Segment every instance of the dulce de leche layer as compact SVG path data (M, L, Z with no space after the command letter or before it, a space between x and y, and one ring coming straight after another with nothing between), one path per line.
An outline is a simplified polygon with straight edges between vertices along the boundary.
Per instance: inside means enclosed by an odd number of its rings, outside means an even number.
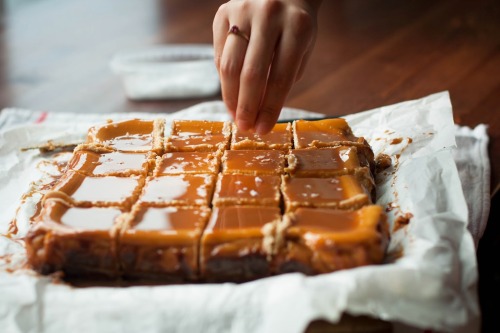
M223 162L223 173L234 174L262 175L264 174L279 175L283 173L285 161L283 152L276 150L229 150L224 153L222 160Z
M70 170L64 174L54 186L51 192L61 192L65 194L74 205L81 206L117 206L127 209L136 201L139 194L144 183L144 178L140 176L120 177L113 176L99 177L87 176L76 171ZM46 196L54 195L49 192Z
M68 170L72 170L80 172L90 176L123 176L125 177L133 175L146 175L148 171L150 164L153 160L149 153L125 153L113 151L105 153L98 153L90 151L81 150L75 151L68 165Z
M187 174L183 175L168 175L148 178L139 199L140 204L152 206L201 206L199 205L209 206L213 191L215 176L210 174Z
M286 151L292 148L292 138L291 123L281 123L275 125L269 133L262 135L256 133L243 131L239 130L235 124L233 124L231 144L231 150L253 150L257 149L270 150L279 150Z
M213 202L213 206L246 205L269 206L278 207L280 202L279 186L281 181L279 176L271 175L261 175L257 176L234 174L219 174L217 181Z
M294 147L297 149L301 148L322 147L333 147L341 145L360 145L362 146L367 144L364 139L354 136L351 129L345 119L341 118L334 119L326 119L314 121L299 120L293 121L294 143Z
M242 282L271 275L271 267L269 258L271 251L274 226L281 217L279 207L239 206L215 208L202 237L201 244L200 265L202 277L208 281L227 281Z
M343 175L343 176L328 178L297 178L286 176L282 176L282 193L284 197L286 212L294 211L297 207L316 207L348 209L355 209L370 203L370 198L368 190L363 186L355 176L351 175Z
M103 145L119 151L140 152L153 151L157 153L161 153L163 149L163 143L164 123L163 119L149 120L132 119L123 121L109 123L105 125L91 127L88 132L86 143L102 144Z
M75 207L68 203L57 199L46 199L41 211L26 238L26 245L29 262L35 269L45 274L63 270L67 276L88 276L117 277L119 273L119 267L116 255L116 233L122 212L121 208L111 207L91 207L85 208Z
M171 135L186 136L211 135L218 135L229 136L231 131L230 122L224 121L216 121L194 120L174 120L172 123Z
M165 175L186 174L195 174L206 173L215 174L219 171L220 163L220 159L218 153L208 152L166 152L163 156L158 158L156 168L154 172L155 176Z
M288 167L284 170L295 177L331 177L346 174L351 174L362 167L370 167L364 158L362 164L358 156L358 148L350 146L339 146L341 147L317 149L294 149L287 155Z
M198 262L200 237L211 211L205 207L188 208L184 207L164 207L160 208L137 205L132 212L132 216L127 225L125 231L121 233L119 256L125 278L154 279L160 279L166 281L186 281L196 279L199 274Z
M170 152L179 151L217 152L219 152L229 148L229 141L231 133L229 122L205 121L181 120L173 120L171 134L167 139L165 144L166 150Z

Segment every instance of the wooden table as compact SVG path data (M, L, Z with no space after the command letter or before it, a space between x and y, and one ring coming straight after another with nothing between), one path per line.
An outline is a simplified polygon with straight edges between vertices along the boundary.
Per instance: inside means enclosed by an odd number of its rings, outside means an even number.
M489 150L492 168L492 192L498 188L500 179L500 1L440 1L430 0L408 1L356 0L332 1L324 0L319 19L319 33L315 49L304 77L293 89L285 105L333 115L343 115L416 98L446 90L450 91L456 123L473 127L481 123L488 124L490 139ZM133 102L126 99L119 78L110 71L109 61L116 52L169 43L212 43L211 25L214 14L221 2L213 0L101 1L40 0L35 2L5 1L0 6L0 107L12 106L61 112L172 112L208 99L147 102ZM500 249L500 230L496 225L499 215L498 194L494 199L488 228L479 248L480 296L485 326L498 325L498 293L500 265L495 255ZM221 98L213 95L209 100Z

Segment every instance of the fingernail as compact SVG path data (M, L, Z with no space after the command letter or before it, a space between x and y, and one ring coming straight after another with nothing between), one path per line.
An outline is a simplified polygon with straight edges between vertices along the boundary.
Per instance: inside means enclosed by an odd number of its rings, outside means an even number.
M268 134L272 128L272 127L265 123L258 123L256 126L256 130L255 130L257 134L261 135Z
M239 121L236 122L236 124L239 130L241 131L254 132L254 128L247 123L247 122L239 120Z

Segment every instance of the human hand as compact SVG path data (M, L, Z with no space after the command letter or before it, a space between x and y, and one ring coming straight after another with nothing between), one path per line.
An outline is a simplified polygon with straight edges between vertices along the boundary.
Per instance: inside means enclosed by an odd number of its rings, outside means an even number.
M317 13L321 0L234 0L220 6L213 23L215 62L221 81L222 97L238 128L242 130L253 130L260 134L265 134L272 129L278 118L286 98L292 86L301 76L315 42L317 26ZM233 26L233 33L228 32ZM234 30L234 25L239 32Z

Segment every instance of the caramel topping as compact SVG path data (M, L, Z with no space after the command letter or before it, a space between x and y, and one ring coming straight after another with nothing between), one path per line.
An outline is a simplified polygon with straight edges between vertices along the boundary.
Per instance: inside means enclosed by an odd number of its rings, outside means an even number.
M155 171L155 175L179 174L196 173L217 173L219 168L218 158L216 154L208 152L171 152L163 155Z
M310 121L300 120L294 121L294 129L296 142L295 143L295 148L305 148L311 146L314 141L325 143L330 143L350 141L356 141L358 138L354 136L347 122L342 118L337 118L335 119L327 119L315 121Z
M100 143L118 150L125 151L146 151L152 149L153 134L154 126L154 121L133 119L119 122L114 122L106 125L93 127L88 130L87 143Z
M300 208L295 211L291 216L292 224L287 231L287 235L294 236L301 235L310 243L315 243L318 245L328 244L328 240L339 242L360 242L364 240L377 238L383 236L378 230L383 228L382 224L385 223L385 216L381 207L376 205L370 205L362 208L356 211L347 211L343 210Z
M204 135L202 136L198 135L196 136L170 136L167 140L166 145L167 151L189 151L210 152L214 152L218 150L223 149L228 143L229 138L223 135Z
M288 157L289 161L293 161L295 163L289 163L290 167L287 171L294 174L313 174L317 175L326 174L330 174L344 170L352 170L361 166L358 157L356 147L351 147L341 146L341 147L321 149L293 149Z
M230 130L228 122L216 121L189 120L174 120L172 124L172 135L177 136L187 136L214 135L221 134L227 136Z
M283 177L283 194L287 203L294 202L303 203L307 205L313 205L319 203L338 203L344 200L350 199L359 195L366 199L368 192L360 184L356 177L348 175L331 178L299 178Z
M65 225L75 229L84 230L108 230L112 228L115 223L117 217L122 213L120 209L112 207L107 207L103 208L99 207L84 208L72 207L69 205L58 200L50 200L50 199L45 202L41 215L40 220L44 222L52 222Z
M68 164L68 169L82 172L89 175L103 176L104 175L118 175L139 174L143 174L147 171L148 165L147 154L135 153L127 153L113 152L100 154L87 151L76 151Z
M214 233L222 230L235 229L261 229L266 224L274 221L280 218L280 209L276 207L241 206L233 206L227 207L215 208L206 229L205 229L204 233Z
M103 177L94 177L88 176L72 171L68 171L53 188L53 190L62 192L68 195L76 202L90 202L95 203L100 202L109 205L119 205L134 197L142 184L139 177L117 177L113 176Z
M136 230L147 231L160 231L163 233L169 233L174 234L181 230L185 230L192 231L197 230L201 231L205 225L209 215L210 211L208 208L191 208L169 207L158 208L152 207L141 207L136 213L132 228Z
M177 205L208 205L212 193L213 187L214 176L206 174L189 174L185 175L173 175L150 178L143 189L142 194L139 200L144 203L151 205L164 205L168 204Z
M269 175L252 176L248 175L230 174L221 174L218 179L216 192L214 198L214 205L217 206L232 204L268 205L278 206L279 202L279 190L280 180L279 176Z
M280 174L283 172L284 164L284 155L281 151L273 150L229 150L224 153L223 162L223 169L224 173L232 173L251 174L255 175L260 174Z
M240 131L233 123L233 130L232 149L286 149L291 148L292 139L291 128L291 123L282 123L280 124L276 124L268 134L260 135L256 133Z

